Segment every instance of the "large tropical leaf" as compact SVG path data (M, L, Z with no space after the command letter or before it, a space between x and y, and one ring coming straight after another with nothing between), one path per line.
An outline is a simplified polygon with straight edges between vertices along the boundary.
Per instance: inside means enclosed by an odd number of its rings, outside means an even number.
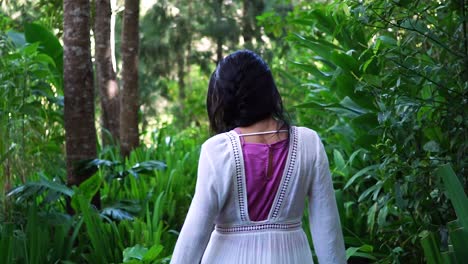
M468 199L464 191L461 183L452 168L448 163L439 167L436 172L437 175L442 178L447 191L447 194L454 208L461 226L466 230L468 230Z
M63 49L58 39L54 34L44 27L38 24L32 23L25 25L25 35L27 43L32 43L39 42L41 48L43 52L51 57L55 62L55 64L59 73L63 73Z
M21 202L41 195L47 192L49 193L54 192L60 195L68 196L69 197L73 197L74 191L61 182L54 180L50 180L44 175L40 175L40 181L28 182L13 189L6 196L15 198L17 202Z

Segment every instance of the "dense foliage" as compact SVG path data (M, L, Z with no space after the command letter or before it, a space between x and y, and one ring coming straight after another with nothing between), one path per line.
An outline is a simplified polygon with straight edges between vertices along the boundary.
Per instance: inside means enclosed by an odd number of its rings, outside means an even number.
M116 145L99 146L99 158L81 163L81 169L96 171L92 177L78 187L67 187L64 156L62 51L59 40L63 31L61 23L61 1L16 1L12 6L0 1L0 182L3 188L0 194L0 263L168 263L194 189L199 146L209 136L204 106L208 77L216 62L220 47L224 55L233 50L246 47L256 50L269 62L294 124L311 127L319 133L328 151L349 261L363 263L462 263L466 256L460 245L468 244L467 205L468 176L466 172L468 63L467 6L464 1L355 0L306 2L296 1L254 1L247 7L244 1L158 1L142 14L140 29L140 121L142 145L123 160ZM102 208L98 210L90 205L90 200L97 192L102 198ZM65 214L67 201L73 208L75 215ZM117 21L121 13L121 1L117 1Z
M466 191L468 184L464 166L466 162L466 101L468 68L466 62L468 58L466 24L463 18L467 6L452 1L442 2L379 1L345 1L328 5L318 4L303 4L278 23L268 25L273 33L279 24L287 23L288 39L297 53L292 64L307 73L294 82L303 84L306 100L298 105L298 118L304 123L321 130L324 139L331 148L335 167L336 183L342 191L345 215L350 217L343 219L346 235L371 244L376 254L386 256L382 261L422 262L423 258L419 243L419 237L424 230L440 231L442 237L447 235L446 223L455 218L440 179L434 172L437 167L445 163L452 163L459 175L464 175L460 180Z

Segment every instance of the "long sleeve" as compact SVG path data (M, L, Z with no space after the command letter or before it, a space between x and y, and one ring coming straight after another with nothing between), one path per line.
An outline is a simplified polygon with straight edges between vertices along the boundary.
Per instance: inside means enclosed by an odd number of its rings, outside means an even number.
M327 157L322 143L319 139L315 147L317 154L313 171L313 176L311 185L309 191L309 218L313 242L315 251L318 258L319 264L338 264L346 263L346 257L343 236L341 228L339 215L338 211Z
M212 161L209 156L205 145L203 145L201 151L198 168L198 173L195 193L182 229L175 247L171 261L172 264L177 264L200 263L202 257L210 238L210 235L213 230L215 217L217 216L219 209L219 197L217 191L215 169Z

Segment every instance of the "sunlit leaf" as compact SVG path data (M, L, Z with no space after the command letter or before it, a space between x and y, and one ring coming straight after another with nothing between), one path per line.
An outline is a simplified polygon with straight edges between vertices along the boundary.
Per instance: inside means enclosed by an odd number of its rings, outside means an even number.
M146 253L143 257L143 260L146 261L155 261L160 254L163 250L165 248L160 244L155 244L157 245L153 245Z
M144 255L147 253L148 249L139 244L136 245L132 247L127 247L123 252L123 261L124 263L129 261L133 259L142 260L143 260Z
M349 188L354 182L355 181L359 178L365 175L369 172L371 172L379 167L379 165L377 164L375 165L368 166L362 169L352 176L348 182L346 184L344 188L345 189Z

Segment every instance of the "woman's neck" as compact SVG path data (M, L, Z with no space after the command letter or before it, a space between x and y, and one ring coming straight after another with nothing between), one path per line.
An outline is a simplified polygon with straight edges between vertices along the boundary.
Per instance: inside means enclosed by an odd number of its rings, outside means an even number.
M281 129L283 124L271 117L266 119L265 119L255 123L249 126L243 127L239 127L241 135L242 134L254 133L258 132L275 131ZM273 133L275 134L257 135L245 137L245 142L258 143L265 143L270 144L287 138L289 134L285 133Z
M239 127L243 134L244 133L262 132L267 131L278 130L280 125L279 122L270 117L269 118L259 121L249 126L243 127Z

